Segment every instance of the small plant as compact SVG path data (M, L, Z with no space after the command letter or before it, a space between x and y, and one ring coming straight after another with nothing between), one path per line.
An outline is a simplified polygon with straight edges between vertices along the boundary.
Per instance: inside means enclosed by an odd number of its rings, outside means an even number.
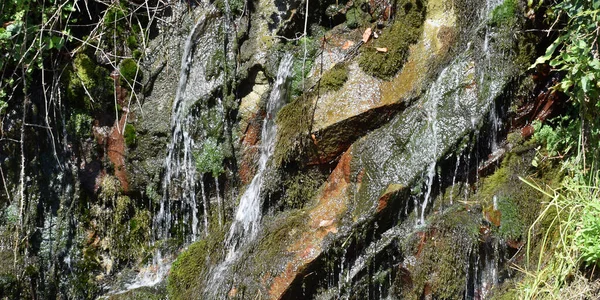
M84 113L76 113L67 121L67 126L68 132L79 140L84 139L90 136L91 132L92 123L93 121L92 117Z
M196 167L201 174L210 173L216 179L224 170L223 163L225 156L223 150L215 138L209 138L204 141L201 151L195 155L196 161Z

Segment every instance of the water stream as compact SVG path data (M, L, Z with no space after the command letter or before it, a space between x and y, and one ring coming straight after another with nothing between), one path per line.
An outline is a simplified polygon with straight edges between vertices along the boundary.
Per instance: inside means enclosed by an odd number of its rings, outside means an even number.
M214 286L222 286L225 279L225 273L230 265L236 260L239 255L239 249L245 245L256 237L259 227L259 223L262 217L261 210L261 191L265 173L268 167L268 162L274 151L276 136L276 129L275 117L280 108L284 105L287 97L287 83L292 71L293 57L291 54L285 54L280 63L276 79L269 97L266 107L266 115L263 121L261 136L260 157L258 163L258 170L256 174L241 197L236 213L225 242L227 254L225 260L216 267L207 286L211 289L206 292L214 297L214 293L220 291Z
M190 129L194 119L189 113L189 104L184 96L192 63L192 55L194 47L207 18L214 12L209 11L198 18L187 37L183 50L179 80L172 109L171 120L171 128L172 138L167 147L167 154L165 158L163 184L163 195L158 213L154 217L153 221L154 237L154 243L171 238L171 227L178 222L179 214L173 214L171 210L171 204L176 201L180 202L180 210L186 212L183 216L185 224L190 224L189 232L185 233L187 243L195 241L198 237L199 222L198 215L198 208L196 198L196 171L195 162L192 152L194 148L194 141L191 136ZM164 255L157 245L151 265L141 269L133 282L126 286L126 291L145 286L153 286L162 281L167 276L171 266L172 259L171 255ZM205 218L204 226L207 226Z

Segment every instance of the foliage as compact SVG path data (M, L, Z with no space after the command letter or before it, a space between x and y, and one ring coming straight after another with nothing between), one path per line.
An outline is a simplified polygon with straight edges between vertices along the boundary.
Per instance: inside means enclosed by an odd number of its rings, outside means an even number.
M563 289L567 286L574 276L579 276L578 271L581 263L589 266L598 264L600 258L598 233L600 228L597 220L600 213L600 192L598 187L600 183L600 177L598 173L591 176L583 172L580 165L568 164L572 174L568 175L559 188L551 188L545 189L523 179L527 183L551 198L529 231L527 247L527 259L534 254L531 243L535 230L544 220L550 224L541 234L544 238L538 248L539 253L538 260L533 270L524 270L525 274L530 275L520 285L518 289L522 299L545 298L557 299L561 297Z
M207 237L190 245L187 249L180 254L172 265L169 276L167 280L167 288L169 299L194 299L199 297L204 287L200 283L210 270L209 264L221 261L223 255L222 251L218 251L221 247L225 232L221 231L219 232L213 232Z
M300 39L295 43L296 51L294 58L292 69L291 90L291 97L300 96L308 86L306 86L306 80L314 64L314 60L319 48L319 46L315 38L307 36ZM305 45L307 50L306 56L306 60L304 60L304 49Z
M423 23L425 19L425 13L426 1L412 0L401 0L398 4L399 10L395 23L390 27L385 29L379 38L372 41L372 44L362 48L359 60L360 67L367 73L373 76L384 79L388 79L394 76L403 66L408 56L409 46L417 42L423 30ZM376 47L383 48L388 48L387 52L383 53L376 51Z
M321 85L325 91L331 90L335 91L341 88L348 78L348 67L344 64L336 64L334 67L324 73L321 78Z
M223 163L225 156L223 150L221 146L215 138L209 137L204 142L202 146L202 150L195 155L196 163L196 167L198 171L202 174L207 173L211 173L212 176L216 178L224 171Z
M127 82L122 82L122 86L129 87L129 85L134 86L135 81L140 81L142 74L137 64L134 59L129 58L125 58L127 59L122 60L119 67L119 70L122 77L121 78Z
M501 213L501 219L500 226L498 229L499 236L505 239L516 240L520 240L521 236L525 231L526 227L520 214L519 207L511 198L503 197L498 200L498 209Z
M318 192L320 187L325 179L324 175L315 169L313 169L306 172L300 172L296 175L285 180L283 184L284 186L284 195L283 197L285 208L302 208L304 204L314 198Z
M544 55L538 58L533 66L545 63L549 63L556 71L560 71L564 76L560 82L555 88L567 94L571 99L573 105L579 113L579 118L573 121L581 123L584 141L592 156L598 159L600 151L600 128L596 122L600 116L599 112L600 104L598 100L600 93L600 59L598 55L598 46L597 39L599 27L597 25L600 18L600 1L578 0L565 0L556 4L550 11L549 16L564 26L559 36L547 49Z
M104 108L102 104L112 100L113 86L113 80L110 78L108 70L94 63L90 57L83 53L78 53L72 63L72 68L68 70L64 79L67 80L66 89L67 98L72 106L82 110L91 110Z

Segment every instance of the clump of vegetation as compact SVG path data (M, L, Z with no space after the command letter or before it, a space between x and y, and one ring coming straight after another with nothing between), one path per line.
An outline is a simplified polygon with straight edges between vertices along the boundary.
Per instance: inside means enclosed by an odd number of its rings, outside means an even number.
M287 208L302 208L305 203L313 198L317 195L319 188L325 180L325 176L316 169L312 169L307 172L300 172L296 175L283 181L284 187L283 205Z
M142 74L136 62L130 58L122 60L119 66L119 69L121 76L122 81L121 84L124 87L129 87L129 85L134 86L134 84L137 80L139 82L142 77Z
M108 70L94 63L89 56L83 53L78 53L73 61L72 70L68 71L66 78L67 82L66 90L67 98L70 104L77 108L84 110L102 109L102 104L113 99L113 80L110 78Z
M555 18L557 26L564 26L558 37L548 48L543 56L539 57L534 65L549 63L554 69L563 71L564 76L555 88L569 95L572 114L560 117L544 125L536 124L534 138L543 144L546 148L539 148L535 165L550 160L559 162L566 174L560 185L543 188L527 180L523 180L551 200L545 203L539 216L529 230L527 248L527 264L523 267L526 279L516 286L520 299L554 298L573 298L576 292L578 298L595 298L597 293L586 278L600 263L600 223L597 219L600 215L600 201L598 164L600 157L600 127L596 121L600 117L599 86L596 82L600 75L600 60L597 56L598 46L596 39L597 27L597 12L600 7L600 1L565 0L557 3L548 11L551 18ZM531 257L538 257L535 262Z
M124 129L124 138L125 142L128 147L133 147L137 144L137 139L136 130L133 124L127 123Z
M221 246L225 232L212 232L208 237L192 244L183 252L177 258L172 264L169 276L167 280L167 288L169 299L191 299L196 298L203 293L203 287L200 283L207 274L210 269L206 266L221 261L223 255L221 251L217 251L223 247Z
M308 94L303 97L298 97L292 102L282 108L278 113L276 118L276 122L278 126L277 135L277 139L273 156L273 160L276 166L280 166L286 163L296 160L302 152L303 148L308 142L309 129L311 124L312 96Z
M370 45L363 46L359 60L359 66L367 73L373 76L384 79L388 79L394 76L402 68L408 57L409 46L417 42L422 33L426 10L426 2L419 0L401 0L398 4L399 11L395 22L388 28L386 28L378 39L372 41ZM378 52L375 48L387 48L387 52Z
M512 240L521 240L522 235L525 233L526 229L525 225L520 214L519 207L511 198L506 197L502 197L497 200L498 209L501 214L501 221L499 226L498 231L499 236L505 239Z
M345 15L346 19L345 23L348 28L353 29L357 28L361 26L366 25L371 21L371 16L358 7L354 6L347 10L347 11Z
M491 14L490 23L493 25L498 25L502 24L508 26L513 26L517 19L518 5L518 0L504 0L504 2L493 10Z
M339 90L348 79L348 68L346 64L336 64L334 67L324 73L321 78L321 87L326 91L330 91L328 90L334 91Z
M223 163L225 156L222 148L215 138L209 137L203 143L201 151L195 155L196 163L196 167L198 171L202 174L206 173L210 173L216 179L224 170Z
M416 258L417 260L410 269L413 280L411 286L403 286L400 277L396 283L397 289L405 299L419 299L426 285L430 287L433 298L446 299L463 299L467 271L464 266L468 264L471 250L478 245L479 223L476 215L461 208L449 211L431 220L430 230L423 232L423 236L414 236L407 246L412 248L408 249L408 253L420 253Z
M315 38L311 37L303 37L295 43L295 51L292 69L291 89L290 93L291 97L297 97L303 93L305 88L309 88L309 86L304 86L308 83L307 78L314 64L314 60L320 46ZM304 59L304 46L307 50L306 59Z
M85 113L74 113L67 122L67 130L71 135L79 140L85 139L91 135L91 130L93 121L92 117Z

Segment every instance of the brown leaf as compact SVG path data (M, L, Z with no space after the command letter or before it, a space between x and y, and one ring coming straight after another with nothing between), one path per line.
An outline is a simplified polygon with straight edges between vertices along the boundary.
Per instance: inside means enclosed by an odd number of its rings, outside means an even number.
M366 29L363 34L362 40L365 44L366 43L369 41L372 31L372 30L370 27Z
M388 48L384 48L386 47L382 48L376 47L376 50L379 52L386 53L388 52Z
M354 45L354 42L349 40L348 40L342 45L342 49L344 50L348 50L347 49Z

